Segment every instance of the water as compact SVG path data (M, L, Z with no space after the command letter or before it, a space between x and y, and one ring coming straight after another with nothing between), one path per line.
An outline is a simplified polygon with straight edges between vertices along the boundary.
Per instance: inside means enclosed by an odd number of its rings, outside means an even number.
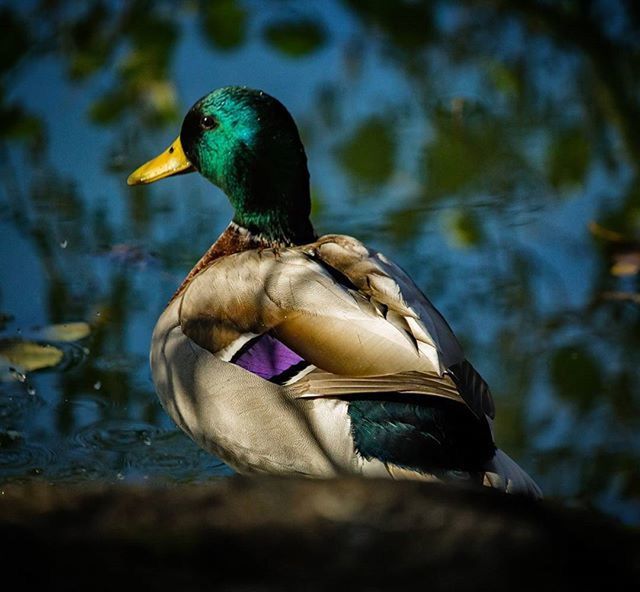
M194 174L149 187L128 188L126 175L175 139L185 109L210 89L233 83L259 87L283 100L298 122L309 156L316 227L322 232L352 233L398 261L446 315L471 359L492 386L498 410L495 437L537 479L547 495L577 505L594 506L629 523L640 524L640 315L638 302L637 243L621 243L611 231L630 239L640 236L639 141L640 18L631 3L596 1L590 13L578 1L544 8L535 3L493 2L245 2L226 0L201 9L193 2L3 2L0 11L5 38L0 67L0 368L0 480L65 482L137 480L200 481L224 477L230 471L179 433L157 402L147 366L149 339L156 318L187 271L225 226L232 213L223 195ZM78 321L89 324L87 334L60 329Z

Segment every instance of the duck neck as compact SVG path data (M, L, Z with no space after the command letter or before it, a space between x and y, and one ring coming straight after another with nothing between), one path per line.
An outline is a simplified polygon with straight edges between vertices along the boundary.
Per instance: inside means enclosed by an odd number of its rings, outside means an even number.
M300 245L315 241L316 236L314 230L307 213L299 216L293 215L289 212L283 212L276 210L254 211L236 211L233 221L237 226L245 230L256 240L268 246L285 246Z
M309 218L311 207L308 170L306 164L306 158L302 145L290 147L283 140L284 145L266 155L258 156L259 152L239 151L231 166L227 170L224 180L220 185L227 195L235 210L233 221L239 226L248 230L251 235L258 236L275 246L282 245L298 245L311 242L317 238Z

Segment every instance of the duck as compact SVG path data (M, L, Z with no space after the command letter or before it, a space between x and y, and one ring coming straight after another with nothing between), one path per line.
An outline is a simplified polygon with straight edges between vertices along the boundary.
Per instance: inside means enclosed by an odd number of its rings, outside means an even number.
M199 445L239 473L325 478L353 475L372 478L407 479L476 485L537 498L543 495L534 480L493 441L495 407L489 387L467 358L447 321L399 265L354 237L337 234L317 235L311 220L310 178L306 153L293 117L281 102L264 91L238 86L228 86L214 90L196 102L186 114L178 137L163 152L134 171L127 179L128 185L150 184L168 177L197 172L225 193L234 210L233 219L187 275L160 316L151 337L150 360L152 378L162 406L177 425Z

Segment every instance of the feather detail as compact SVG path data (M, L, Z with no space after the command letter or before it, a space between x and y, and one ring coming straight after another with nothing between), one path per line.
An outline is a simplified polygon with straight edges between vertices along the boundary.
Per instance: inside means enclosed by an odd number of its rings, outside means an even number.
M340 235L327 235L320 238L317 242L307 246L305 250L341 272L364 294L403 316L414 320L413 325L420 330L417 338L438 349L444 357L443 361L445 366L463 359L462 351L450 328L440 314L416 286L406 273L381 254L367 248L359 241L351 237Z
M224 361L230 361L242 351L252 341L259 337L259 334L251 333L247 333L241 335L235 340L225 347L218 351L218 357Z
M418 472L414 470L405 468L389 463L384 463L387 471L390 477L395 480L407 480L420 481L435 482L442 481L435 474Z
M417 372L408 372L386 375L360 377L350 376L340 376L319 370L315 370L306 374L293 384L288 387L293 396L305 398L322 397L330 397L387 393L420 394L448 398L459 402L459 394L449 376L441 377L434 373L428 374Z
M504 452L498 448L495 455L486 468L484 478L484 484L493 488L500 489L508 493L517 493L527 495L536 498L542 498L543 496L539 487L531 477L514 461Z
M363 392L374 392L376 381L382 376L402 374L397 392L412 392L442 396L466 403L478 417L493 414L493 404L486 384L465 360L457 340L442 317L404 272L381 255L367 249L354 238L329 234L309 246L248 250L217 259L195 276L180 296L180 320L183 332L197 344L219 356L227 353L232 344L247 334L263 334L269 332L302 359L327 373L351 379L355 377L370 377L366 384L357 385ZM407 387L407 377L413 372L423 374L424 378ZM342 385L332 384L332 393L347 394L346 382ZM394 392L392 386L385 386L384 392ZM328 396L328 392L320 391L315 395Z
M180 319L183 330L192 340L213 353L217 353L245 333L264 333L272 329L280 340L313 364L334 372L348 374L375 374L417 369L433 370L433 360L418 354L413 341L407 334L408 325L399 326L380 316L362 295L344 288L325 270L295 249L243 252L214 261L208 269L199 273L185 290L181 300Z
M467 360L464 360L457 364L450 366L447 372L453 379L463 399L468 402L470 407L475 410L480 410L491 419L495 418L495 406L488 385L476 370Z

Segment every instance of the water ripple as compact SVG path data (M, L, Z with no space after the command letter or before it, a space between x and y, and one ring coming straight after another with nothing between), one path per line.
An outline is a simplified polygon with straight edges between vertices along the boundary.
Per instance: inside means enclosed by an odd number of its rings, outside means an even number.
M41 445L29 443L17 438L11 445L0 447L0 470L3 476L36 476L41 474L50 466L55 463L56 455L54 451Z
M0 424L4 427L13 427L27 414L41 407L44 403L43 399L35 393L30 391L30 386L23 383L0 383Z
M127 465L139 471L155 474L169 475L175 479L193 478L198 474L220 474L227 469L218 459L207 452L199 448L182 433L174 430L158 434L151 442L146 450L133 450L127 459Z
M137 448L150 446L153 440L160 432L159 428L142 422L120 419L122 420L100 420L81 429L75 435L75 439L82 447L94 449L103 449L120 452L128 453Z
M96 411L101 411L106 409L115 407L116 403L112 399L97 393L95 394L84 394L72 400L70 403L73 407L81 410Z
M110 465L108 461L99 458L98 454L89 459L73 460L66 459L67 462L56 468L55 475L55 481L60 482L77 483L85 481L109 480L113 477L114 469Z
M80 365L86 360L90 353L88 348L77 343L59 343L55 345L63 352L63 359L57 367L56 365L56 370L61 371L67 371Z

